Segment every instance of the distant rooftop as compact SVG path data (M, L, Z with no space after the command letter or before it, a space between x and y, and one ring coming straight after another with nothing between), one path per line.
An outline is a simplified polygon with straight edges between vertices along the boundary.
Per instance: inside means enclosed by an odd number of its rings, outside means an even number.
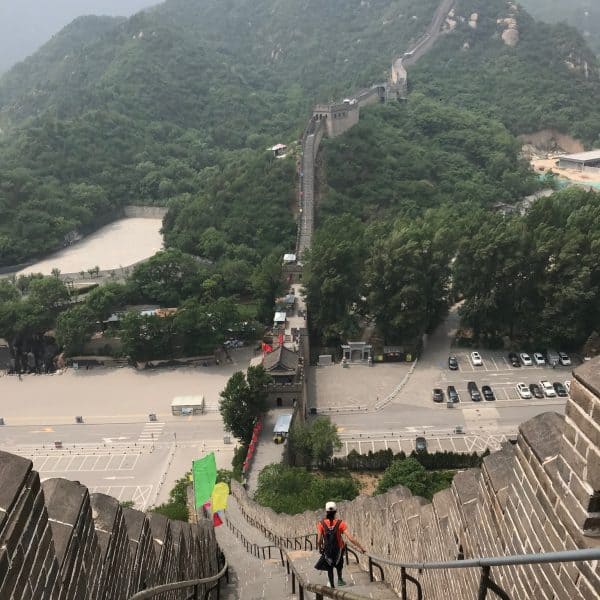
M568 159L566 160L585 162L589 161L600 160L600 149L586 152L564 155L560 156L560 159Z

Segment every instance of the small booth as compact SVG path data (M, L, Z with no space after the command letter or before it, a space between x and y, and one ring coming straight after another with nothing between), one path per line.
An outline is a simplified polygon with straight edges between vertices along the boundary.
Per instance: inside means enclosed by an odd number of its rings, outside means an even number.
M175 416L186 416L204 414L205 402L203 394L197 396L179 396L174 398L171 404L172 414Z
M293 415L291 414L285 414L279 416L276 421L273 432L273 441L277 444L283 443L288 436L290 428Z
M286 311L277 311L274 316L274 318L273 322L275 326L281 325L285 325L285 323L287 319L287 315Z

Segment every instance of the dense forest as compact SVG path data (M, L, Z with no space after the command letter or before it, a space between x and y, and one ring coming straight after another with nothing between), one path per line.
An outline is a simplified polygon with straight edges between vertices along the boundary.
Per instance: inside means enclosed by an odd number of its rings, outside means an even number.
M393 58L423 31L430 18L437 0L389 0L312 3L231 0L227 2L170 0L154 9L126 20L94 17L77 19L39 51L0 79L0 232L0 265L16 264L59 247L72 230L87 231L117 217L123 204L167 204L172 198L194 192L213 176L217 182L226 172L254 186L254 159L247 159L246 148L261 153L274 142L295 140L301 132L313 102L345 94L347 90L384 78ZM247 201L240 186L235 200L244 205Z
M126 318L132 356L204 351L205 347L195 336L217 343L231 326L257 317L266 323L281 287L281 254L294 246L295 187L299 137L313 101L344 97L352 90L386 78L390 64L426 28L438 0L404 0L271 2L169 0L157 8L129 19L86 17L75 21L41 50L0 79L0 266L18 263L60 247L70 231L88 232L119 215L125 203L159 204L170 207L163 228L167 249L137 269L130 283L103 308L102 315L136 301L184 308L183 316L159 320ZM458 0L455 16L456 28L409 72L410 96L407 103L364 109L359 126L324 145L319 220L306 276L313 329L325 345L355 334L363 317L374 318L391 343L411 339L435 326L453 299L464 297L463 322L491 343L504 335L554 341L563 327L565 344L583 344L593 325L597 274L591 263L575 294L581 308L567 315L545 303L554 280L547 275L557 264L562 277L574 277L573 256L595 249L594 232L583 229L585 220L556 216L564 231L580 239L576 254L550 253L546 237L529 230L528 217L489 217L496 203L513 204L542 185L520 159L516 134L551 126L594 144L600 134L600 80L597 60L574 28L537 23L521 9L516 16L520 35L516 46L505 45L500 36L509 5L503 0ZM58 331L65 348L79 349L101 314L77 306L60 318ZM9 334L32 333L27 292L10 293L0 316ZM500 299L517 297L484 293L514 284L510 277L524 278L523 291L535 294L508 317ZM591 195L568 192L546 205L551 215L556 201L596 221ZM496 253L491 267L509 261L500 280L468 275L489 253ZM265 149L279 140L290 145L287 159L274 159ZM471 240L509 245L469 254ZM215 306L211 313L224 315L217 324L204 321L203 313ZM525 277L525 257L538 256ZM555 238L570 249L569 239L562 233ZM537 314L535 331L524 326ZM466 21L477 11L476 28ZM179 277L189 276L189 285L182 287ZM567 298L554 298L564 308ZM176 331L176 347L168 339Z
M590 47L600 54L600 5L594 0L520 0L520 4L526 8L535 18L549 22L565 22L575 27L582 32Z
M541 185L518 158L518 145L503 125L480 114L442 104L413 94L408 105L375 107L364 112L360 123L345 135L326 142L323 154L320 221L307 262L305 280L313 334L320 345L333 346L358 334L366 319L373 319L386 343L412 345L426 331L431 331L445 315L450 304L457 299L464 299L460 312L465 327L484 345L502 344L504 337L521 344L556 344L573 349L581 347L599 326L600 274L595 258L600 238L600 212L597 194L574 188L537 201L523 217L517 210L511 217L492 210L497 203L506 206Z
M297 139L314 102L343 97L351 90L386 78L391 64L425 28L438 1L397 0L313 2L227 1L169 0L154 9L126 19L91 17L78 18L34 55L11 70L0 81L0 266L18 263L60 247L70 231L87 232L118 216L124 203L166 204L183 195L192 194L213 176L215 183L236 164L235 180L252 182L254 160L247 157L248 148L260 154L272 143ZM500 121L515 134L548 126L571 132L590 143L598 137L600 83L596 59L573 29L536 23L525 13L518 13L521 42L513 49L500 41L496 19L507 12L504 1L460 0L457 10L462 16L478 10L480 16L477 30L462 23L410 72L411 88L434 98L468 107ZM234 201L245 203L239 191Z
M590 99L600 97L600 61L587 46L578 32L565 25L550 25L534 21L528 14L521 10L515 16L520 39L515 47L507 46L499 36L506 26L497 22L499 16L504 17L508 14L504 0L460 0L457 11L460 15L479 14L476 29L459 20L454 32L442 38L436 45L409 73L411 88L443 102L450 102L500 120L515 134L527 133L549 128L572 134L589 145L600 145L600 106Z
M126 16L157 3L153 0L54 0L50 3L41 3L37 0L21 0L17 3L8 1L0 3L0 75L8 69L34 52L75 18L84 15L113 15Z

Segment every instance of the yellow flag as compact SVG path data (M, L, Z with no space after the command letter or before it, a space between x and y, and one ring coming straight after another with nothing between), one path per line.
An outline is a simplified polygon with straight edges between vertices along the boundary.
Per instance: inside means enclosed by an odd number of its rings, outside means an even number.
M227 484L223 482L216 484L212 492L211 498L212 500L212 509L213 513L222 510L226 509L227 505L227 500L229 493L229 488Z

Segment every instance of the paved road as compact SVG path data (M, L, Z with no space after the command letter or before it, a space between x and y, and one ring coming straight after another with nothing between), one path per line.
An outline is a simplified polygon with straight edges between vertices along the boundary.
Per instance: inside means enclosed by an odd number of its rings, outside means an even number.
M0 429L0 448L32 459L42 478L63 477L80 481L93 491L107 493L121 500L133 500L140 509L165 501L175 481L191 468L191 461L211 451L216 455L218 468L230 468L234 445L224 443L224 432L220 417L214 413L202 416L188 417L178 421L114 424L109 423L47 426L5 426ZM56 448L55 441L61 441L62 447Z
M552 381L564 381L571 378L571 368L561 367L554 369L547 367L514 368L509 365L503 353L481 351L484 363L482 367L473 367L468 359L468 352L451 349L451 343L458 325L458 317L455 306L446 320L426 341L425 347L416 369L394 401L379 412L344 414L332 416L344 437L355 439L367 433L378 435L381 440L392 440L399 435L414 440L415 436L434 430L433 438L441 433L448 435L459 425L468 434L483 437L490 435L510 435L517 432L519 424L543 412L552 411L563 413L567 399L519 400L515 387L517 382L533 383L546 378ZM493 402L471 403L466 392L467 382L473 380L480 386L486 384L491 385L498 399ZM432 388L437 387L445 388L450 384L455 385L461 397L461 402L449 410L445 404L432 403ZM456 354L459 359L460 370L456 372L448 371L447 360L450 353ZM377 367L367 371L369 376L376 376Z
M170 402L174 396L204 394L210 407L214 410L220 392L233 372L246 367L253 351L244 349L233 353L234 363L217 367L136 372L132 369L97 369L52 376L25 376L21 382L15 377L0 377L0 415L7 423L0 427L0 449L32 458L42 478L63 477L79 480L93 491L102 491L123 500L133 499L140 509L165 501L175 481L190 470L192 460L214 450L218 468L230 468L235 444L225 444L222 421L218 412L188 417L175 417L170 414ZM149 422L149 413L157 413L157 422ZM83 424L75 424L75 415L83 415ZM56 441L62 441L63 449L53 447Z

